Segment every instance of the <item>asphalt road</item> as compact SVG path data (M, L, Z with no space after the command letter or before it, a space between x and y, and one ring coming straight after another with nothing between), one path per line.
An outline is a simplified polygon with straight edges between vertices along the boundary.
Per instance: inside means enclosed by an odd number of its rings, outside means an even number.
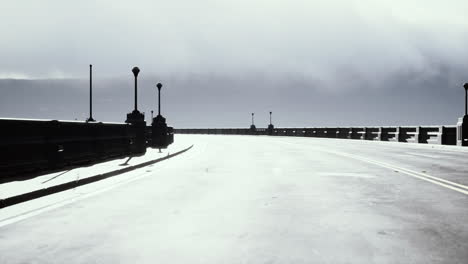
M195 145L190 151L172 159L140 170L138 179L66 204L0 227L0 263L244 263L468 263L468 151L460 148L398 143L306 138L238 136L210 136L176 135L176 139L191 141Z

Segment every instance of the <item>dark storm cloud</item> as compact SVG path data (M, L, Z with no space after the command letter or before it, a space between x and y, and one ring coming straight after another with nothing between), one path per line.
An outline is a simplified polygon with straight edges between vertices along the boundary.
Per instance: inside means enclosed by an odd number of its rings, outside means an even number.
M126 96L131 96L131 66L138 65L142 70L141 77L148 90L157 80L166 83L168 113L174 113L172 120L182 126L238 126L243 124L245 112L259 112L275 111L277 119L288 125L399 123L447 123L456 116L460 104L457 97L468 67L468 24L465 16L468 6L467 1L389 1L385 0L279 1L213 1L67 1L51 0L45 1L19 0L3 3L0 12L2 38L0 78L51 79L79 78L84 80L41 81L19 83L1 82L2 102L2 115L36 116L41 113L64 119L86 116L86 83L88 64L95 64L96 93L101 93L101 110L103 119L121 120L122 113L130 111ZM67 93L56 99L72 101L64 110L54 106L55 90L66 89ZM18 103L32 101L22 110L10 105L13 99ZM434 111L430 118L425 115L427 108ZM30 99L35 92L40 100ZM218 111L224 113L222 118L215 115Z

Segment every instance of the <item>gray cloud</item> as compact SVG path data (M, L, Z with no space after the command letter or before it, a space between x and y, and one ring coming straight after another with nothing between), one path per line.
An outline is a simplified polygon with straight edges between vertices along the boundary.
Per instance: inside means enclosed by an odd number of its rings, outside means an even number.
M19 0L2 3L0 13L1 51L0 78L51 79L67 79L62 83L85 99L88 64L94 63L96 85L103 89L102 99L107 119L120 120L121 113L117 114L109 110L119 111L115 106L127 100L110 93L117 90L124 92L131 84L130 68L136 64L142 69L141 78L151 87L151 82L164 81L173 91L171 105L177 106L170 110L181 114L190 112L207 118L202 123L195 123L193 118L178 116L172 119L183 126L225 124L217 118L208 118L211 111L224 111L233 126L243 124L244 116L239 111L263 111L267 108L276 108L281 112L298 114L281 117L284 123L307 123L312 113L332 104L336 114L330 114L328 119L323 116L312 121L325 124L348 121L347 113L368 115L359 123L376 123L381 119L372 115L363 105L379 103L382 110L393 111L385 98L392 98L395 108L409 108L411 103L418 103L421 108L428 102L433 102L433 108L441 107L433 122L448 122L459 108L453 97L458 95L468 67L468 23L465 17L468 6L468 2L455 0L442 1L428 0L327 0L311 1L290 0L286 1L264 0L147 1L99 0L68 1L52 0ZM388 116L387 122L433 123L414 108L406 117ZM25 96L34 86L46 89L44 83L51 82L51 94L58 84L45 80L29 86L21 84ZM3 82L2 90L3 98L22 95L17 91L9 91ZM74 118L81 106L77 106L73 113L61 110L65 118ZM59 110L49 106L42 106L54 116ZM411 102L405 94L415 96ZM343 96L353 101L341 101ZM2 113L12 113L4 108ZM124 113L130 109L122 107ZM84 79L80 81L67 78Z
M210 72L228 74L256 71L274 74L299 73L314 79L335 79L340 67L351 67L358 74L370 80L382 78L402 69L430 72L432 59L467 67L468 55L464 45L468 39L468 21L463 17L468 7L467 1L375 1L366 0L354 1L346 0L301 1L297 0L281 1L192 1L188 0L170 1L68 1L48 0L42 1L20 0L7 2L2 5L0 30L3 36L1 56L3 60L0 72L44 77L85 76L83 66L91 62L101 66L102 72L109 76L120 75L128 70L129 65L137 64L156 74L165 73L203 73Z

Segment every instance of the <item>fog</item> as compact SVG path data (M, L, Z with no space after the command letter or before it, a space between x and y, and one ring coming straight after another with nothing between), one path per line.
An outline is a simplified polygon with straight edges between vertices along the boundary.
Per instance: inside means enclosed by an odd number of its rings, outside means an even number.
M468 81L468 21L465 16L468 6L467 1L385 1L381 0L271 1L187 1L91 1L20 0L4 2L0 11L1 50L0 81L0 116L71 119L87 117L88 65L94 64L96 102L95 117L103 121L122 121L132 107L132 66L139 66L141 70L141 109L147 112L155 108L155 84L162 81L164 110L170 124L189 127L222 126L245 126L250 122L250 112L257 112L259 122L267 123L267 111L273 111L277 125L300 126L327 125L430 124L452 124L463 111L462 83Z

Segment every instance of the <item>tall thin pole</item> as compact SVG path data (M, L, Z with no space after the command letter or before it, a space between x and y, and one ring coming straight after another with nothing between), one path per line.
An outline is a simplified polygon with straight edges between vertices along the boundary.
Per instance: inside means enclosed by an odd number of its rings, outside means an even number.
M162 85L163 84L159 83L156 85L158 89L158 115L161 115L161 104L160 97L160 93L162 86Z
M468 114L468 83L466 83L464 84L465 92L465 116L467 116Z
M89 67L90 65L90 119L92 119L92 66L90 63Z
M138 67L134 67L132 70L133 73L135 77L135 96L134 100L135 104L135 111L139 111L137 109L137 77L140 71Z
M92 116L92 64L90 64L89 67L90 67L89 74L89 80L90 94L89 107L90 111L90 115L87 121L90 122L95 121Z
M135 88L135 92L134 105L135 103L134 109L137 110L137 77L135 74L135 86L134 90Z
M158 115L161 115L161 106L160 95L160 91L158 88Z
M269 112L270 116L270 126L272 123L272 112L271 111Z
M254 113L252 113L252 125L254 125Z

